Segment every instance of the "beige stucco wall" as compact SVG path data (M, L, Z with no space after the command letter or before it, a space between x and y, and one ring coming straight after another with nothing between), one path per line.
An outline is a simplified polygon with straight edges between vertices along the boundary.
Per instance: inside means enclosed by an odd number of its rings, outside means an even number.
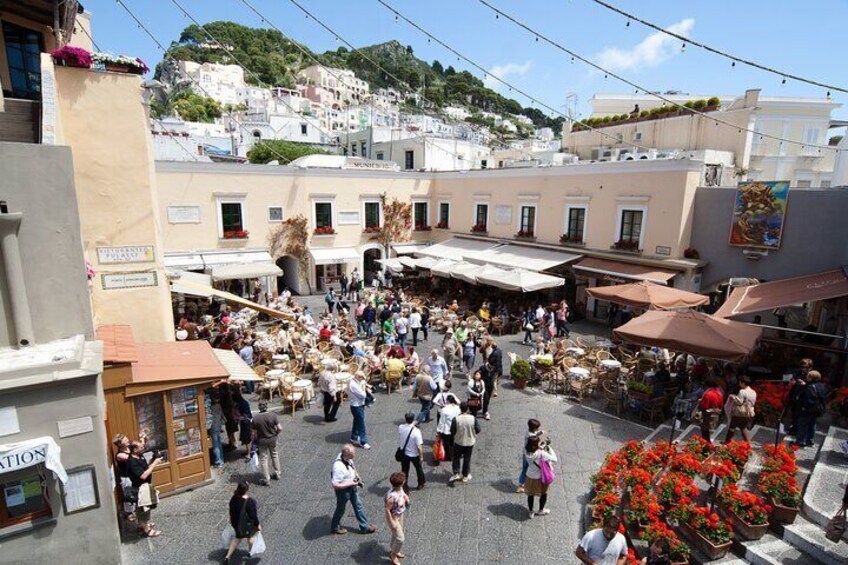
M142 102L139 76L57 67L55 71L60 112L63 142L72 148L75 180L85 252L97 275L92 287L95 324L131 324L137 340L144 342L173 340L173 325L169 289L163 266L158 204L146 110ZM155 261L127 264L99 264L97 246L153 245ZM157 277L157 286L128 289L104 290L100 275L135 271L154 272Z

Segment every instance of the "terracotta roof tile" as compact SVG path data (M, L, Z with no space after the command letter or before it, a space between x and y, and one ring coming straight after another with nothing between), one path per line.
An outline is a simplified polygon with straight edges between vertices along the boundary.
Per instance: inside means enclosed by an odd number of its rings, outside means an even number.
M132 366L133 384L186 380L206 379L213 380L229 377L229 373L218 360L208 342L204 341L184 341L182 342L154 343L138 344L139 361Z
M98 340L103 341L104 345L103 357L105 362L118 363L133 363L139 361L139 355L132 331L131 325L104 325L97 328L96 335Z

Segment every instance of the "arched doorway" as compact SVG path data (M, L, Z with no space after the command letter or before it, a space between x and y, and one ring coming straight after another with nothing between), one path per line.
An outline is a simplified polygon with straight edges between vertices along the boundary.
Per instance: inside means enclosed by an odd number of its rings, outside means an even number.
M298 260L291 256L284 256L276 259L276 264L283 272L282 276L277 276L277 281L278 291L281 292L287 288L291 290L293 294L301 294L301 282L299 264Z
M375 245L372 247L368 248L363 251L363 263L362 268L365 285L368 286L375 277L377 272L382 269L382 265L376 261L383 258L383 251L380 245Z

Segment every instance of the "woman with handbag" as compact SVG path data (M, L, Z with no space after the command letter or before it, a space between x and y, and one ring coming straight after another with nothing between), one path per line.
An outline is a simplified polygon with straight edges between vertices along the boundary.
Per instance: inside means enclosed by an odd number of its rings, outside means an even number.
M541 440L539 436L532 436L527 439L525 459L528 465L526 476L525 489L527 495L529 518L532 519L535 515L542 516L550 514L550 510L545 508L547 500L547 493L548 487L554 479L551 464L558 460L554 451L548 446L540 448ZM539 496L539 511L534 513L534 501L536 496Z
M233 532L223 564L229 565L231 557L243 540L247 539L249 550L253 556L256 537L261 531L261 527L258 517L256 501L247 495L249 487L248 483L240 480L234 493L229 502L229 508L230 526Z
M152 489L152 475L155 468L164 458L156 456L148 463L142 454L144 450L144 444L137 442L132 442L130 455L126 463L127 476L131 482L131 496L137 504L136 515L139 533L145 537L159 537L162 532L153 528L154 524L150 520L151 510L154 505L155 491L142 497L141 489Z
M485 391L485 384L482 380L482 374L479 370L474 373L473 379L468 382L468 390L467 405L470 413L476 418L477 414L480 410L482 406L483 398Z
M750 377L743 375L739 380L739 392L728 396L727 404L729 408L730 421L728 425L728 430L725 439L725 443L729 443L732 439L736 428L740 430L745 441L751 441L750 430L755 414L755 407L757 398L757 394L755 390L750 387Z
M525 333L524 336L523 345L532 345L533 341L533 332L535 328L536 317L532 308L528 306L525 310L522 321L522 327Z

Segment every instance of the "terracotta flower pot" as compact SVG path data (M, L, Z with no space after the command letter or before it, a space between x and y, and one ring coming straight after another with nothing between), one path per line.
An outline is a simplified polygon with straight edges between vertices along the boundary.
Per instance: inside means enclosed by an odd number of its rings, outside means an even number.
M793 524L800 508L796 508L784 506L778 503L773 498L771 499L772 509L770 516L770 521L782 524Z
M525 380L513 380L513 387L517 389L525 389L527 381Z
M715 560L723 558L728 552L732 545L732 541L719 545L715 545L708 539L692 529L686 524L680 524L679 529L689 541L711 560Z
M757 525L749 524L740 518L731 510L720 505L719 508L723 514L729 517L733 525L734 530L738 535L746 540L759 540L764 536L768 529L769 525L768 523Z

